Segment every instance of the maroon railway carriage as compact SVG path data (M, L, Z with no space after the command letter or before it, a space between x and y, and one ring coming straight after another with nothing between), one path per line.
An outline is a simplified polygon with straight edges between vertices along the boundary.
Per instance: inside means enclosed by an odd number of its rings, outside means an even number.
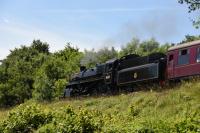
M192 76L196 75L200 75L200 40L196 40L198 41L193 41L191 42L178 45L172 47L168 49L167 58L167 71L168 79L176 79L184 77Z

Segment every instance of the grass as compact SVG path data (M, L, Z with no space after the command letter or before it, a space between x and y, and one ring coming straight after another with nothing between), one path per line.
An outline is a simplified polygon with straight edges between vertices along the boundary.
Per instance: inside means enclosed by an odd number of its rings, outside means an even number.
M147 124L147 128L148 127L156 128L156 125L163 126L163 128L170 128L174 126L174 123L181 121L189 114L196 111L200 112L200 81L192 81L190 82L183 82L182 85L177 85L174 87L168 87L163 90L159 91L155 91L153 87L151 91L144 91L136 92L128 94L123 94L116 96L105 97L91 98L82 98L78 99L66 100L55 102L48 104L42 104L46 108L55 109L67 105L71 106L77 110L81 107L91 110L98 110L109 116L110 116L109 125L110 129L115 127L117 131L129 128L128 131L132 132L132 127L138 128Z
M76 98L62 100L60 101L56 101L49 103L40 103L45 110L57 110L65 106L69 105L73 107L78 112L80 108L84 108L90 110L97 110L103 113L107 117L104 119L107 119L104 127L107 131L111 130L115 132L131 132L136 129L139 129L145 127L154 129L161 128L163 133L169 129L167 128L174 128L175 123L182 121L185 117L193 112L198 112L200 115L200 84L199 80L196 80L188 82L184 82L180 85L172 86L174 87L167 87L163 90L159 90L151 87L151 91L141 91L127 94L123 94L116 96L108 96L96 97L80 98L74 99ZM9 110L3 109L0 112L0 119L6 118ZM29 101L30 103L35 102L33 101Z
M0 120L1 120L7 117L9 110L7 109L0 109Z
M141 108L145 111L149 109L151 109L155 111L158 111L163 109L167 109L172 110L177 109L179 105L180 106L184 107L188 104L190 104L194 106L192 107L199 106L200 106L200 82L192 81L194 82L186 82L179 86L179 85L173 88L166 89L162 91L141 91L127 94L123 94L116 96L110 96L94 97L82 98L72 99L68 99L60 101L55 101L51 103L43 103L43 106L49 108L58 108L67 105L71 105L73 108L78 109L81 107L89 109L89 110L96 109L105 113L113 113L113 110L122 113L127 113L127 109L132 105L134 105Z

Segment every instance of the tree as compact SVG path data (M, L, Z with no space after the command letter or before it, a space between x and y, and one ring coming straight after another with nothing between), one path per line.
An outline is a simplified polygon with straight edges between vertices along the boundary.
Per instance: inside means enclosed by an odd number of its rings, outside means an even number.
M36 73L34 85L33 97L38 100L43 101L43 100L50 101L59 96L61 92L62 90L63 92L64 87L66 84L66 67L66 62L65 62L59 58L53 57L54 56L49 56L48 58L38 71ZM65 80L61 86L58 86L62 88L57 88L57 82L61 81L59 80L61 79Z
M189 11L188 12L190 13L195 11L199 11L200 7L200 1L198 0L179 0L179 3L183 4L184 3L188 4L188 7ZM193 23L196 28L199 28L200 24L200 16L199 16L195 19L197 20L193 20Z
M148 40L146 40L142 42L138 41L140 40L136 38L134 38L129 42L128 42L124 48L123 46L120 52L120 57L130 54L137 54L141 56L149 55L150 54L155 52L159 52L166 53L168 48L169 48L169 44L167 43L163 45L159 45L161 44L158 42L153 38L152 38Z
M121 57L125 55L132 54L140 54L138 52L138 48L140 44L140 40L136 38L133 38L131 41L126 44L127 45L122 47L120 52L119 55Z
M160 46L157 50L156 52L167 53L168 49L171 45L168 43L167 43L160 45Z
M86 66L88 68L93 67L98 63L97 54L94 50L95 49L90 50L86 50L85 48L84 54L81 60L81 64L82 66Z
M66 75L67 81L69 80L72 74L77 72L77 70L78 72L81 64L80 61L81 63L81 58L83 57L83 53L78 50L80 49L71 46L71 43L67 43L67 44L64 49L59 51L55 53L54 54L55 57L57 58L61 58L61 61L62 59L65 63L66 61Z
M179 44L185 43L197 40L200 40L200 35L198 36L187 35L186 34L185 39L182 40Z
M97 55L98 63L104 63L109 60L115 58L117 58L118 54L116 50L115 50L113 46L110 50L108 47L105 47L101 49L97 52Z
M111 47L111 49L107 48L109 47L105 47L101 49L100 48L97 52L93 51L95 50L93 49L89 51L90 50L85 50L84 53L84 55L82 59L81 60L81 64L89 68L89 67L93 67L97 64L101 63L105 63L107 61L111 59L119 57L118 56L118 52L113 48L115 47Z
M46 43L44 43L39 40L33 40L33 44L32 42L31 48L36 49L38 52L43 53L49 54L49 45Z
M0 67L0 96L0 106L10 106L21 103L28 99L32 98L32 92L34 89L33 85L34 81L34 77L35 73L37 70L43 63L48 52L48 44L44 44L38 40L39 41L33 41L33 42L30 47L24 46L19 47L21 48L16 48L13 50L11 50L11 52L8 56L2 63Z
M70 43L67 43L64 50L61 50L53 54L48 56L47 58L40 68L36 71L34 86L33 97L38 100L43 101L43 100L50 101L60 96L64 89L72 74L78 71L79 71L80 64L80 60L82 56L82 54L83 53L79 52L79 49L72 47Z
M150 39L145 41L144 41L139 45L138 52L140 55L147 55L154 52L157 52L159 48L160 44L153 38Z

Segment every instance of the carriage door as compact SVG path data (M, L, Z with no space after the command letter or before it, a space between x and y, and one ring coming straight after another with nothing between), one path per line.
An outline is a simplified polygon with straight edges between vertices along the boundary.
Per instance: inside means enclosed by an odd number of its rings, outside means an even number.
M168 57L167 66L168 64L168 79L173 78L174 78L174 54L169 54Z

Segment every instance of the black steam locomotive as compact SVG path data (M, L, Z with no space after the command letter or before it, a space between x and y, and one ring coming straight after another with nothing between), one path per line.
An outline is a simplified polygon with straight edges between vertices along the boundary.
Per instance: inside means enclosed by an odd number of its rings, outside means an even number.
M150 82L161 82L165 80L166 76L166 55L162 53L156 53L146 56L141 56L134 54L128 55L123 57L119 59L114 59L110 60L105 63L101 64L97 64L96 67L90 69L86 69L84 66L80 67L80 73L74 75L70 82L69 83L66 87L64 94L65 98L66 96L89 95L94 95L98 94L111 93L111 94L116 93L125 88L134 88L135 85L139 83Z

